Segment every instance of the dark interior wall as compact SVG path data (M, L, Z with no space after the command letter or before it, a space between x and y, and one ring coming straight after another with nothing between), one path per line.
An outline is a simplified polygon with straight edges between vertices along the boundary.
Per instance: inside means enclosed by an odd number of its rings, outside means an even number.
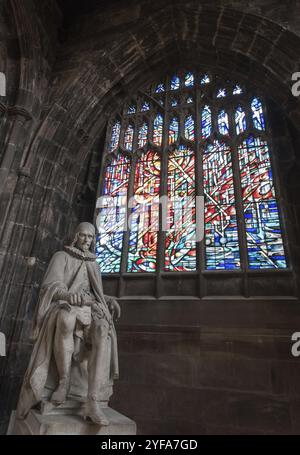
M1 231L0 256L1 331L7 335L8 355L0 364L0 395L4 398L0 411L0 428L4 433L11 409L15 406L20 385L31 349L29 338L39 285L47 263L53 252L60 248L78 220L92 219L99 168L101 147L107 119L137 89L179 66L187 66L223 72L259 87L271 99L274 130L274 150L286 216L292 262L297 278L300 264L299 235L300 214L298 201L300 116L299 100L291 95L291 73L299 70L300 24L297 14L298 3L276 1L250 2L155 2L88 2L72 2L3 0L0 4L1 64L8 81L8 95L1 106L1 131L0 208ZM264 432L276 431L285 419L289 422L281 431L293 431L298 423L291 403L299 394L295 384L281 375L282 362L288 361L289 332L298 330L298 300L281 300L277 306L271 301L240 306L231 301L226 309L219 298L215 304L192 302L188 314L197 316L182 321L183 302L179 301L174 308L160 301L153 311L151 302L122 302L125 320L120 328L121 358L123 375L115 394L115 405L140 421L141 431L163 432L161 411L166 403L155 398L164 389L162 396L171 407L169 417L174 432L187 432L181 412L188 407L192 399L182 393L198 390L201 415L191 408L188 422L197 421L198 432L222 432L222 416L212 412L210 424L205 422L213 405L209 397L217 388L220 399L216 406L221 408L224 398L229 416L234 402L233 419L226 432L236 428ZM155 404L155 413L147 417L147 400L139 410L132 408L139 400L125 400L126 394L135 390ZM239 424L250 393L256 393L252 422ZM268 367L257 386L247 385L246 376L254 377L256 368L265 363ZM147 377L151 365L157 365L156 389L146 395L152 377ZM267 423L254 425L256 413L263 416L264 409L271 409ZM231 366L228 378L222 368L230 352L230 359L242 361ZM142 377L129 367L139 359L143 362ZM225 392L231 379L235 385L233 395ZM200 353L212 368L205 371ZM155 356L159 345L165 353L165 357ZM239 379L234 376L242 367L245 360L245 368ZM283 111L287 119L283 128L281 121ZM197 360L201 377L195 375ZM263 402L258 399L262 392L266 394ZM242 332L248 317L247 333ZM180 391L183 400L175 399ZM209 383L212 389L204 395ZM266 391L263 378L268 378ZM278 407L280 418L274 417ZM237 400L242 392L244 401ZM243 352L244 340L248 349Z

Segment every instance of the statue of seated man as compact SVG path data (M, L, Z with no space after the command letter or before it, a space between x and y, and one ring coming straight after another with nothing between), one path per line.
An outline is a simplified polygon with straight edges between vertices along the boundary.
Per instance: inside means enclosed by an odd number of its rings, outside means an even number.
M73 242L62 251L55 253L50 262L40 289L35 330L34 329L35 343L20 394L17 410L17 418L25 418L31 408L43 401L51 401L55 406L64 403L68 398L83 401L83 417L91 419L95 424L108 425L109 423L101 408L106 405L112 393L113 380L118 377L118 359L116 334L113 320L120 318L120 307L115 299L104 295L99 267L94 253L95 245L95 227L89 223L81 223L77 228Z

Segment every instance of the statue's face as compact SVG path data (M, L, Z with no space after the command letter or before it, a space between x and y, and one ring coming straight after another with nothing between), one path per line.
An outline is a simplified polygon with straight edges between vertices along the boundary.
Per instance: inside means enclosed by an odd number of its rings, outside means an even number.
M82 250L83 251L88 251L90 248L94 237L88 229L82 229L78 234L77 240L76 247Z

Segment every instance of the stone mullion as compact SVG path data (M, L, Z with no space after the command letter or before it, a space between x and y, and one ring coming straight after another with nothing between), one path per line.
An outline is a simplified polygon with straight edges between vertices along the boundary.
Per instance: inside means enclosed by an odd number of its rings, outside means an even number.
M137 153L131 152L130 161L130 166L131 168L129 180L127 192L127 203L126 224L126 228L123 239L123 245L121 257L121 265L120 269L121 279L119 290L119 296L123 295L124 283L124 279L123 274L127 272L127 267L129 246L130 228L128 224L128 219L132 212L132 208L128 208L128 203L130 199L134 196L134 183L136 168L138 158Z
M120 296L123 295L124 287L125 284L123 274L127 272L128 258L129 247L130 231L130 227L128 222L128 218L132 212L132 208L128 208L128 202L134 195L134 184L136 168L139 156L133 152L137 150L138 130L138 119L136 114L135 116L135 121L130 123L134 124L134 132L131 155L129 159L130 159L131 170L130 175L127 193L127 213L126 211L127 222L126 224L127 228L125 231L123 239L123 245L121 257L121 265L120 269L121 273ZM130 122L129 120L126 124L126 129Z
M169 113L169 94L166 90L165 97L165 108L163 118L163 132L161 150L160 156L161 164L161 176L159 196L168 196L167 188L168 168L168 158L169 154L168 143L168 135L170 118ZM162 281L161 274L164 270L165 258L165 250L166 232L162 231L162 225L163 227L162 219L163 213L162 206L163 205L159 204L159 228L157 242L157 251L156 274L156 297L159 298L162 293ZM165 215L167 216L167 212Z
M201 133L202 131L201 126L202 112L204 105L201 101L200 90L196 84L195 109L195 184L196 196L204 196L203 171L203 154L204 148L203 143L201 140ZM205 278L203 272L205 269L205 235L201 242L196 242L196 246L197 268L199 279L199 296L202 297L206 294L205 285ZM203 214L204 230L205 228L205 214ZM199 222L196 218L196 223Z
M241 105L245 113L246 123L246 130L247 136L253 131L255 130L252 119L251 101L253 98L253 96L244 96Z
M236 108L239 103L235 103L234 108L232 104L228 109L229 113L229 125L231 133L231 139L230 144L231 148L232 166L234 187L235 201L238 235L239 251L240 253L241 269L243 273L243 281L244 295L248 297L248 280L247 273L248 259L247 254L246 231L244 216L241 181L240 176L239 158L238 154L239 138L236 133L235 118L234 119Z

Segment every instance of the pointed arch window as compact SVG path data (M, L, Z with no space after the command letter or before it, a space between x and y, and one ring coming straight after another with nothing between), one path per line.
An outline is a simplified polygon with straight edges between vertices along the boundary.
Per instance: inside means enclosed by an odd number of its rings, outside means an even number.
M193 73L189 72L187 73L186 74L184 79L184 83L186 87L192 87L194 84L194 77Z
M194 141L195 136L194 131L194 120L192 115L188 115L185 120L185 128L184 126L185 134L185 138L191 141Z
M253 98L251 105L253 122L255 128L259 130L265 130L265 122L264 118L263 109L261 101L257 98Z
M132 124L129 124L125 132L124 139L124 148L129 151L132 151L133 143L134 132L134 128Z
M236 131L237 135L241 134L242 133L246 130L246 116L245 112L241 106L238 106L236 111L235 113L235 117Z
M121 128L121 123L120 121L116 121L112 128L111 135L111 137L109 147L109 151L111 152L117 149L119 145Z
M160 114L158 114L155 118L153 124L153 143L158 146L160 146L162 142L163 126L163 116Z
M199 73L195 71L179 71L167 78L143 89L134 99L130 99L122 111L112 118L109 124L102 171L100 196L104 197L101 208L97 207L97 218L100 229L97 239L97 252L98 260L104 273L140 274L193 273L220 271L248 273L254 270L283 270L289 267L286 255L286 240L282 229L281 214L273 175L272 152L263 97L235 80L227 81L216 75ZM195 241L196 217L196 196L204 196L204 238L200 243ZM166 197L165 219L162 218L161 196Z
M179 132L179 122L177 117L173 117L170 122L169 129L169 144L172 144L178 140Z
M228 135L229 133L229 123L228 114L224 111L226 110L221 110L218 116L218 125L220 134L224 135Z
M138 147L140 147L140 148L145 146L147 142L148 138L148 125L145 121L140 128L139 130L138 141Z
M171 81L170 86L171 90L178 90L180 86L180 78L176 75L174 75L171 79Z
M207 138L211 135L212 129L212 125L211 112L210 107L206 105L203 109L202 112L202 117L201 125L202 137L203 139Z

